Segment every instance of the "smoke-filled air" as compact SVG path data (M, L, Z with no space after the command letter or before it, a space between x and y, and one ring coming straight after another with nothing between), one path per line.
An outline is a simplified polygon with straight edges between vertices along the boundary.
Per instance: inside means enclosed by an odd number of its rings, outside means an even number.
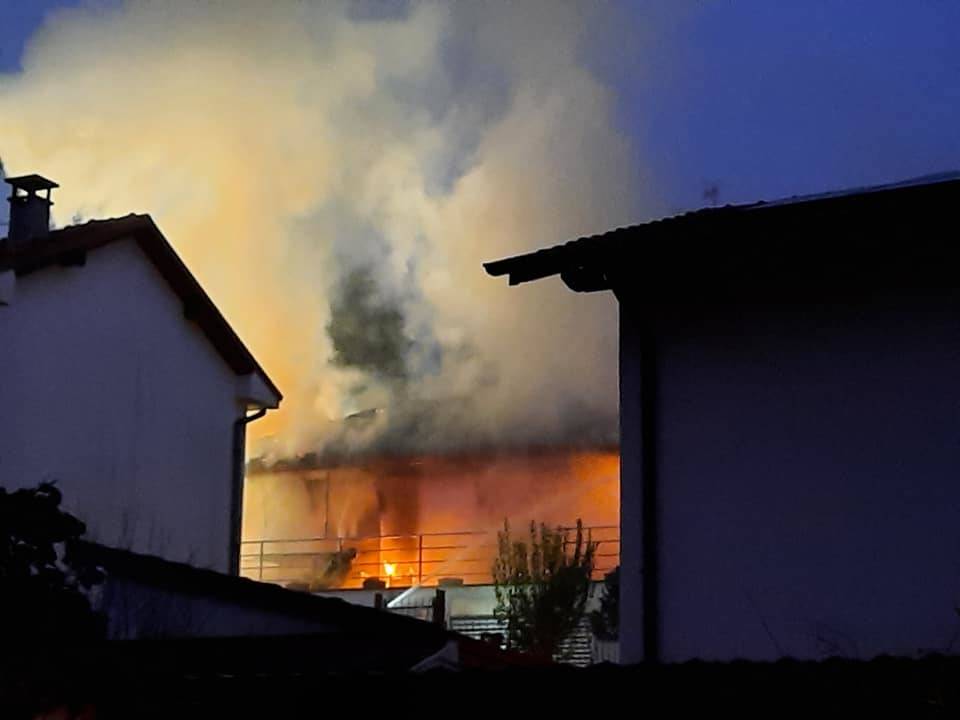
M437 450L501 445L617 441L616 305L607 295L574 296L555 280L512 289L485 276L480 263L634 221L646 210L635 154L618 128L613 93L591 68L595 50L628 39L614 6L595 3L337 4L256 0L189 2L128 2L58 11L34 37L23 59L23 73L0 75L0 152L8 175L38 172L60 183L53 214L58 225L137 212L149 213L283 392L283 408L251 426L250 455L267 459L359 449Z

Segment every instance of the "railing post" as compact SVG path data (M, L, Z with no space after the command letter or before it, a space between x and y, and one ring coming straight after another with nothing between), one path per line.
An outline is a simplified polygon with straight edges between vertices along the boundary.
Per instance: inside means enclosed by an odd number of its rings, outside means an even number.
M434 624L445 626L446 610L445 591L438 588L431 605L431 619Z
M418 585L422 584L423 576L423 535L422 533L418 535Z

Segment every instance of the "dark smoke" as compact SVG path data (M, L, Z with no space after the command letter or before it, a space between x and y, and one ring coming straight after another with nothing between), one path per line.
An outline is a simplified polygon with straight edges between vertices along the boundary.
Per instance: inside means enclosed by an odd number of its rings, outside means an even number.
M413 342L406 336L404 316L398 306L380 297L372 271L368 268L359 268L349 273L344 280L338 296L331 303L330 320L326 327L334 353L331 362L342 367L352 367L389 380L407 378L406 358Z

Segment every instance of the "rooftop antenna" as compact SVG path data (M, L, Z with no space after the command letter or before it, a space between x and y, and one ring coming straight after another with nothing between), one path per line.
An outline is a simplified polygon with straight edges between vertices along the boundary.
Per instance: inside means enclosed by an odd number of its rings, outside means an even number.
M709 183L705 188L703 192L703 199L708 202L711 206L715 207L718 205L720 192L719 188L719 184L714 182L715 183Z

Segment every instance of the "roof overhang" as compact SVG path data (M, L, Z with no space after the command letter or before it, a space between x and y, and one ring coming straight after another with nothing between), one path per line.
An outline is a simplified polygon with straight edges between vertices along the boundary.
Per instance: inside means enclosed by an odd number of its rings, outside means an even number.
M274 409L278 408L282 397L265 379L261 374L255 372L237 376L237 398L245 406L247 410Z
M618 296L639 294L656 297L749 292L758 289L775 292L811 287L818 283L860 289L868 287L959 285L960 245L954 239L955 209L960 201L960 174L948 173L897 184L755 204L710 208L578 239L553 247L486 263L483 268L493 277L507 276L510 286L558 275L574 292L614 291Z
M163 235L150 216L133 214L120 218L94 221L53 231L42 239L14 249L0 244L0 279L12 274L20 278L52 266L82 265L88 253L115 242L134 241L181 301L185 318L196 324L234 373L240 377L241 390L240 397L257 407L277 407L282 398L282 394ZM244 380L251 375L257 380Z

